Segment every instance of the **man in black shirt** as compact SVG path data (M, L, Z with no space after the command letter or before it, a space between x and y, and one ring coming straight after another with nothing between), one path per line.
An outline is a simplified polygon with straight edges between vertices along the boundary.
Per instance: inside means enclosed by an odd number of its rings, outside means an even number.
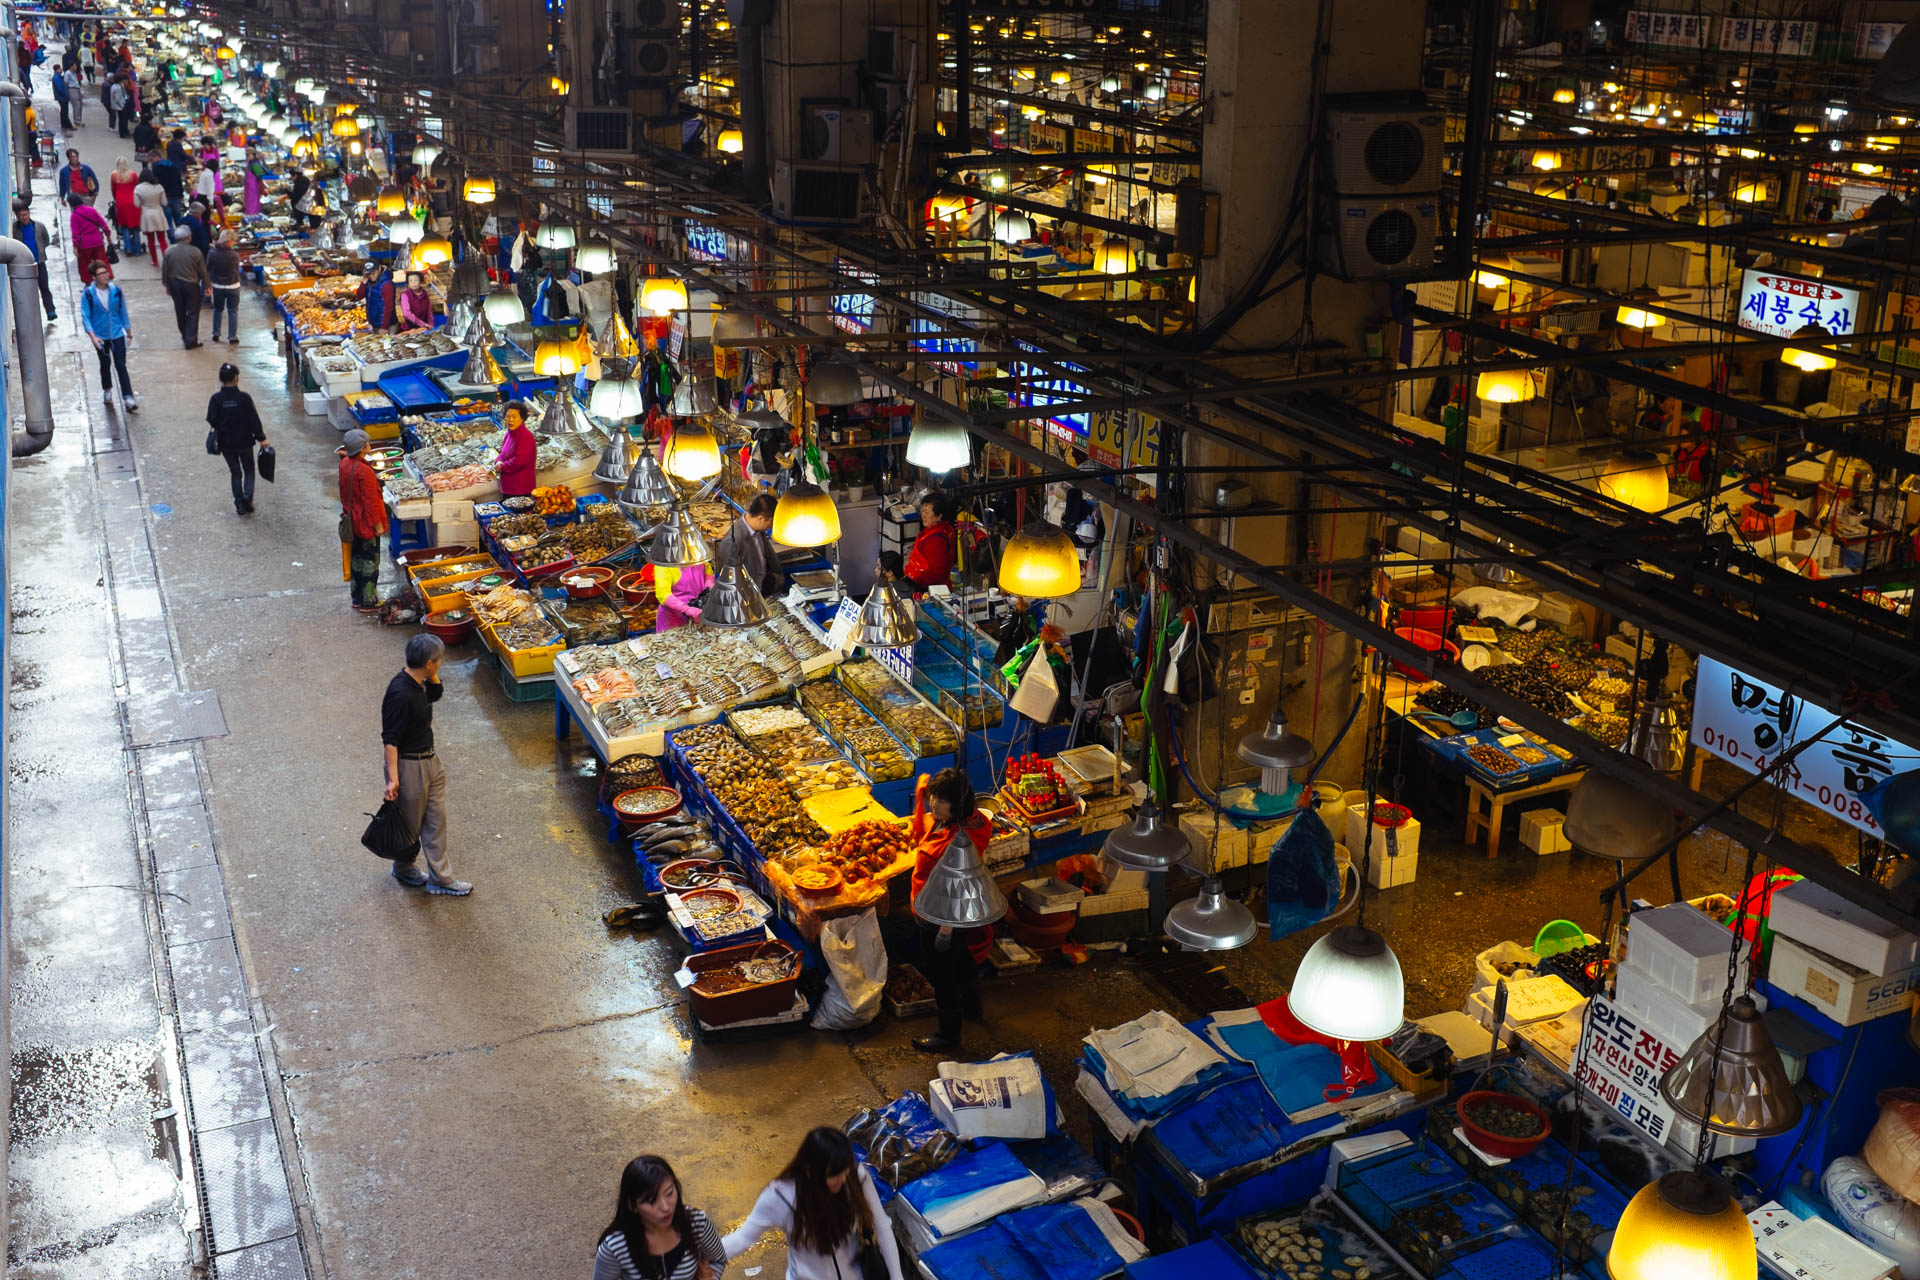
M410 638L405 651L406 668L389 682L382 705L382 736L386 780L385 799L398 800L403 814L418 835L427 866L424 876L416 867L417 858L393 863L392 874L403 884L437 894L462 897L472 892L471 884L453 878L445 852L445 773L435 753L431 706L442 694L439 670L444 653L444 642L429 633Z
M230 472L232 493L238 515L246 515L254 512L255 459L253 446L268 447L263 427L251 396L237 387L239 371L232 363L222 364L219 372L220 388L210 399L207 417L217 451L225 460Z

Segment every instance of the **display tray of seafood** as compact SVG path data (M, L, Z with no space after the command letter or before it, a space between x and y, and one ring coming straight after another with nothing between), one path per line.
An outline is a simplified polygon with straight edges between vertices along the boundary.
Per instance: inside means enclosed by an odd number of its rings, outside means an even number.
M417 332L401 334L365 333L357 335L348 342L348 348L365 364L388 364L422 360L452 353L460 348L453 336L445 328L431 332Z
M841 679L849 689L919 759L951 753L957 750L959 734L955 725L916 691L905 685L875 660L865 659L841 665Z
M891 781L911 776L914 763L901 744L845 687L829 678L802 684L797 695L799 703L829 737L843 745L851 758L873 782Z
M1239 1219L1227 1240L1258 1274L1277 1280L1403 1280L1405 1274L1379 1246L1349 1224L1337 1210L1309 1205L1293 1210L1261 1211Z
M799 799L770 764L749 748L724 724L707 724L681 730L675 735L674 746L694 775L763 857L774 857L800 846L826 843L831 837L803 808Z
M785 701L731 712L727 718L733 730L781 773L798 795L805 797L865 784L865 778L798 707Z
M806 675L801 662L775 631L775 623L792 616L777 604L769 622L730 630L688 626L661 633L643 633L617 643L602 643L573 648L558 657L558 668L610 740L665 731L714 719L721 711L765 701L793 687ZM829 769L811 770L808 794L827 789ZM591 691L581 682L592 680Z

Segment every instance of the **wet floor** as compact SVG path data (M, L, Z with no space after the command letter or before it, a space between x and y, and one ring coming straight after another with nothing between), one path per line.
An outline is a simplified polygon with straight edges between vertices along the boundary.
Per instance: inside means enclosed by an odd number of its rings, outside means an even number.
M73 326L73 275L56 250L55 391L62 429L52 449L13 470L12 909L14 1084L9 1275L174 1278L207 1253L217 1274L383 1280L585 1273L624 1161L651 1150L677 1164L691 1200L730 1226L806 1130L926 1082L931 1063L905 1043L924 1023L720 1046L695 1042L672 975L682 957L667 938L608 933L600 914L634 895L630 861L604 839L580 741L555 744L550 704L515 704L470 656L451 655L436 730L450 778L452 857L471 899L428 898L401 888L355 842L379 788L378 703L407 635L353 615L339 576L333 427L300 411L259 296L242 305L242 343L182 352L154 271L141 259L121 265L138 339L131 361L142 410L103 417L91 356ZM1407 968L1412 1013L1458 1006L1473 952L1564 914L1592 927L1609 865L1565 854L1536 859L1510 834L1497 862L1461 848L1433 823L1416 882L1381 895L1373 906ZM1107 956L987 983L985 1027L968 1027L968 1053L1031 1048L1064 1092L1081 1035L1157 1007L1201 1013L1140 961ZM280 456L278 484L260 486L256 516L234 516L224 467L201 450L203 404L227 358L239 364ZM1226 973L1251 997L1279 991L1311 935L1231 956ZM1739 865L1709 837L1686 850L1688 893L1728 887ZM102 178L125 148L93 117L77 144ZM779 1266L771 1245L747 1263Z

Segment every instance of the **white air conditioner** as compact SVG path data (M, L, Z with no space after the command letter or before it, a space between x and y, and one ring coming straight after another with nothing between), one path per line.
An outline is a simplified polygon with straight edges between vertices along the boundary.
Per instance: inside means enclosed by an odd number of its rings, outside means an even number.
M565 112L566 151L591 156L633 158L634 151L632 111L622 108L569 108Z
M680 51L678 35L632 39L627 43L625 71L630 80L643 83L663 80L677 74Z
M1330 273L1344 280L1419 279L1431 273L1435 266L1439 210L1437 195L1413 195L1404 197L1332 197L1328 202L1329 224L1322 238L1323 265Z
M1404 194L1433 192L1439 190L1444 146L1444 113L1425 109L1379 110L1330 109L1327 114L1326 152L1331 189L1343 196Z
M633 30L652 33L667 33L677 37L681 27L681 15L678 0L631 0L631 25Z
M778 220L793 223L857 223L861 219L864 173L863 169L777 160L773 178L773 211Z
M812 105L807 107L802 145L806 159L832 164L865 165L873 163L874 147L873 114L864 108Z

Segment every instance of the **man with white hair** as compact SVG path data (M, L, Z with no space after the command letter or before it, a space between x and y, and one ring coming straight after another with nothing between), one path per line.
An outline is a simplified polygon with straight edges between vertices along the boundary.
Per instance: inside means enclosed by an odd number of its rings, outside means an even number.
M445 649L443 641L428 632L411 637L405 649L405 668L390 681L383 698L381 734L385 764L385 799L398 801L402 814L418 836L421 848L414 858L392 863L392 875L404 885L447 896L467 896L472 890L471 884L453 878L446 854L445 772L437 757L432 724L432 706L443 693L439 672ZM416 865L422 856L427 863L424 875Z
M191 231L185 225L175 227L172 233L173 243L162 257L160 264L161 280L172 300L184 348L190 350L202 346L197 336L202 300L211 291L211 279L203 254L191 241Z

